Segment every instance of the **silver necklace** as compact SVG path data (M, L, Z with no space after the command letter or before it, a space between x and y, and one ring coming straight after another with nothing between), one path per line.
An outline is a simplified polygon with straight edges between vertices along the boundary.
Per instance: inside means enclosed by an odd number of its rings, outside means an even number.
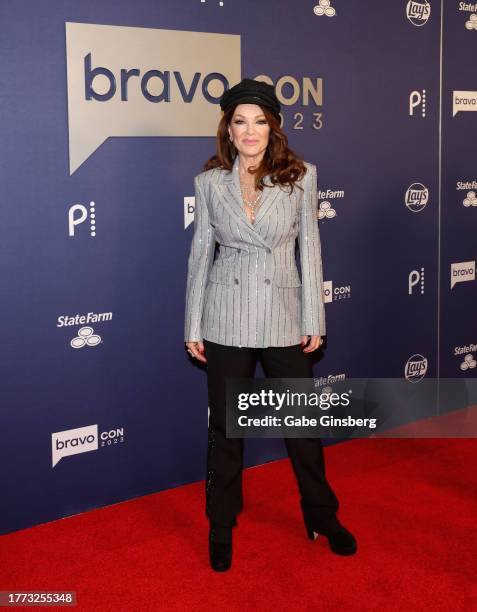
M256 218L256 211L259 206L261 197L261 192L259 191L255 199L251 200L247 199L243 193L251 190L256 191L252 185L248 185L240 181L242 192L242 197L244 204L250 208L251 212L251 222L254 223Z

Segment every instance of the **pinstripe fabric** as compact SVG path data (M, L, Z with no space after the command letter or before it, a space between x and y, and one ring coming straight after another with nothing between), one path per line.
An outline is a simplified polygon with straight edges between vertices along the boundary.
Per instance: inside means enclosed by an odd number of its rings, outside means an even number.
M308 170L300 183L305 191L295 188L291 195L286 187L265 187L254 225L250 222L243 207L239 181L238 155L231 172L216 168L200 173L194 178L195 192L195 208L194 231L189 257L186 294L184 338L186 342L206 340L230 346L257 347L288 346L300 343L302 335L326 335L320 236L317 219L317 174L315 165L305 161ZM300 255L301 280L295 262L295 246L297 237ZM220 247L214 260L216 241Z

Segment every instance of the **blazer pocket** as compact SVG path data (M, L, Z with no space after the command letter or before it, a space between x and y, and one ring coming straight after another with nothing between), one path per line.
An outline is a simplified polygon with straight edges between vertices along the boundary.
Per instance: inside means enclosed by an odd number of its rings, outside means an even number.
M233 280L232 269L230 266L220 265L212 266L208 280L212 283L227 285L232 284Z
M280 270L276 272L274 281L277 286L282 287L300 287L302 284L297 270Z

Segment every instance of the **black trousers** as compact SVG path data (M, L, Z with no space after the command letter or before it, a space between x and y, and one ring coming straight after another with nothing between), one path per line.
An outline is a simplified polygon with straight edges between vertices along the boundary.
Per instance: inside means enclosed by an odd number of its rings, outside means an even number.
M259 358L266 378L313 378L312 356L303 352L302 346L255 348L227 346L204 340L205 355L207 360L208 397L210 410L208 436L206 488L206 514L210 521L222 525L235 525L237 516L243 508L242 478L244 439L226 438L226 378L252 378ZM339 504L338 499L326 479L322 441L318 438L284 438L298 486L302 511L320 521L327 521L335 517Z

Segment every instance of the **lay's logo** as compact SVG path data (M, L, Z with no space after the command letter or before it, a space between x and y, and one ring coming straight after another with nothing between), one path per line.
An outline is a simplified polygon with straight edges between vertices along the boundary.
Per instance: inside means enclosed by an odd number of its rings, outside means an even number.
M146 28L74 23L66 22L66 35L69 145L69 159L70 175L109 137L156 136L215 136L220 114L219 100L224 91L241 79L240 48L240 35L235 35Z

